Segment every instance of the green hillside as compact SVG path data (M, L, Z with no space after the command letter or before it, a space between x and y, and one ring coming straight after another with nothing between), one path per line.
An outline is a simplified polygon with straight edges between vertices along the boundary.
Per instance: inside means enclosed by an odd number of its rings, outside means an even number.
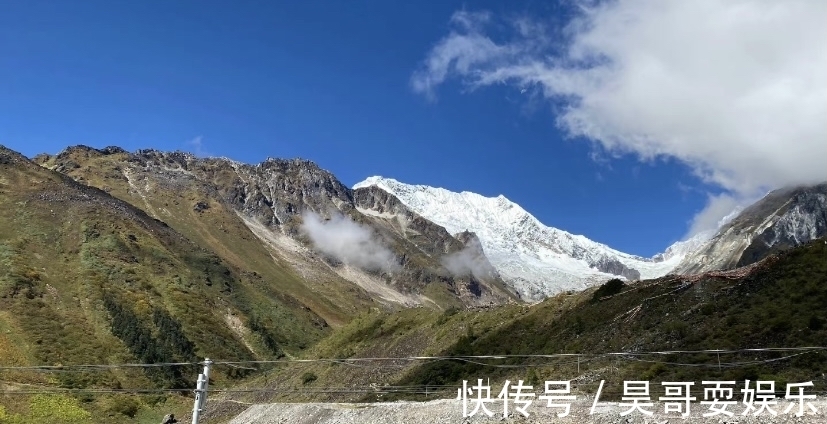
M46 168L52 168L87 185L99 188L162 221L204 249L213 252L227 263L244 272L246 277L257 282L255 286L264 291L261 295L264 299L276 298L296 308L308 308L333 327L344 324L353 316L377 305L367 293L350 283L340 279L308 280L296 275L282 258L254 235L234 210L220 198L219 191L234 186L234 182L221 170L211 170L213 178L223 183L222 187L186 175L182 176L172 173L144 172L127 167L134 156L117 148L109 148L102 151L82 146L76 146L68 149L59 156L40 156L34 160Z
M0 147L0 270L0 346L0 363L5 366L193 362L205 357L245 360L278 358L310 346L330 331L325 321L279 288L292 276L269 276L272 280L242 268L205 249L143 211L100 190L77 183L63 175L40 167L14 152ZM60 372L3 371L3 383L6 391L48 387L116 389L163 388L191 388L198 367L178 367ZM250 370L224 369L214 375L217 384L228 384L246 375ZM15 395L0 402L8 413L26 413L26 400ZM96 399L84 408L97 412L107 408L103 399Z
M426 356L453 357L457 359L394 361L370 360L331 364L327 362L283 364L266 379L257 377L242 386L249 388L269 387L273 392L237 397L252 402L280 400L368 401L402 399L420 400L454 396L462 380L491 379L493 387L507 379L541 385L545 380L570 380L578 393L593 392L604 379L603 397L618 398L624 380L679 381L730 380L774 380L781 391L787 382L813 381L820 392L827 390L827 351L823 348L827 333L827 241L820 239L762 262L744 275L737 272L699 277L667 277L618 286L615 281L582 293L556 296L534 306L511 305L482 310L454 310L438 313L417 308L392 314L378 313L362 316L323 340L309 352L307 358L366 358ZM739 349L792 348L822 346L815 350L767 352L726 352ZM642 354L648 352L721 350L725 353L696 353ZM510 355L504 359L465 358L466 356ZM616 352L640 352L636 355L601 355Z

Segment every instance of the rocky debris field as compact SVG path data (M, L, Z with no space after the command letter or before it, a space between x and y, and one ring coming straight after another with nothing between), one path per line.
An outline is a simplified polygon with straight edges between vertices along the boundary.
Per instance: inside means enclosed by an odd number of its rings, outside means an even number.
M308 403L287 403L254 405L230 421L230 424L303 424L448 424L507 423L536 424L543 423L644 424L697 423L732 424L785 423L808 424L827 423L827 399L823 397L811 402L817 413L805 405L805 414L797 418L798 404L793 405L789 413L783 413L791 403L781 399L772 408L779 414L774 416L765 411L757 416L742 416L743 405L728 409L735 413L732 417L721 415L703 417L709 410L706 405L692 404L689 417L685 418L674 412L664 413L664 405L657 403L651 409L654 413L650 416L637 411L624 416L619 415L630 408L613 403L600 403L591 415L592 404L584 401L573 403L569 415L562 418L556 416L563 408L547 408L545 402L531 404L526 410L529 416L525 417L511 409L508 419L502 417L502 408L488 407L495 413L491 418L479 413L471 417L463 417L463 406L460 400L438 400L427 402L406 402L358 404Z

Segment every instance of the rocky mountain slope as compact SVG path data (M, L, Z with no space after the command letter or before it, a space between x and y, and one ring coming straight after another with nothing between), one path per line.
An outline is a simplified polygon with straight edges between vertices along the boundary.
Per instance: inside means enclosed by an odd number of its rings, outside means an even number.
M733 249L733 243L743 243L743 222L759 225L773 213L793 191L781 191L769 197L779 205L755 207L740 214L718 233L705 233L667 248L663 253L647 258L626 254L594 241L545 225L506 197L488 198L469 192L457 193L433 187L408 185L389 178L371 177L350 189L310 161L270 159L255 166L221 158L200 159L186 153L146 150L130 153L115 147L98 150L76 145L55 156L41 155L36 162L111 193L169 224L206 248L224 252L240 266L246 261L232 253L240 242L256 253L257 263L277 262L309 284L296 284L290 293L334 325L346 321L349 314L375 301L387 307L427 305L435 306L497 304L518 296L532 302L562 291L581 290L617 276L629 280L652 278L671 273L687 273L719 269L760 259L764 252L798 244L824 233L824 203L817 190L808 207L792 207L765 236L763 245L775 247L762 250L757 241ZM313 296L305 290L308 285L323 296Z
M19 154L0 146L0 330L0 362L6 366L193 362L206 356L242 360L271 359L298 352L331 332L327 322L281 288L293 278L283 270L281 279L266 280L248 267L241 267L205 248L146 212L97 188L81 184L64 175L39 166ZM3 391L44 390L50 388L95 388L106 390L190 387L195 375L193 366L159 368L87 369L50 372L23 369L4 372ZM221 385L249 374L246 370L224 369L215 371L214 380ZM110 399L99 397L84 407L105 410ZM5 402L0 405L11 409L20 404ZM26 400L24 392L14 399Z
M57 409L98 421L136 422L138 410L154 416L153 406L167 401L177 405L177 397L134 396L144 390L191 390L198 368L190 366L67 369L50 371L26 366L74 366L81 364L190 363L207 357L235 361L269 360L297 356L363 312L416 306L450 309L515 301L497 273L474 273L452 267L452 258L467 256L485 262L472 235L458 239L382 193L363 192L358 199L327 172L306 161L269 160L260 165L244 165L221 159L201 160L186 154L73 147L56 156L42 155L33 161L0 145L0 364L22 369L4 371L2 390L17 395L0 402L0 422L33 422ZM214 369L211 383L227 387L250 375L252 368L225 366ZM64 389L104 391L80 402ZM38 390L63 390L41 395Z
M727 269L752 263L775 251L795 246L825 235L827 208L826 184L777 190L746 210L736 210L719 223L719 229L701 233L687 240L678 242L651 258L645 258L620 252L607 246L556 228L546 226L518 205L501 196L489 198L470 192L455 193L441 188L405 184L390 178L371 177L353 186L357 190L378 189L394 195L410 209L455 234L470 230L479 237L484 253L502 277L526 299L538 300L562 291L583 289L616 277L631 280L654 278L673 273L681 274Z
M809 241L827 235L827 182L819 185L786 188L773 191L757 202L744 210L730 222L726 224L710 239L685 256L673 272L680 274L698 273L714 270L724 270L751 264L775 252L804 244Z
M235 245L244 244L249 252L255 251L255 265L264 268L279 264L300 277L305 284L291 287L290 294L334 325L345 321L353 312L374 302L390 307L423 305L432 307L500 303L515 299L497 274L480 275L453 272L444 262L465 249L465 244L388 196L377 192L365 192L357 196L328 172L309 161L269 159L255 166L221 158L201 159L187 153L146 150L130 153L115 147L100 150L76 145L54 156L42 155L35 160L44 166L106 191L152 214L201 244L243 264L248 260L240 256Z
M505 280L527 299L536 300L567 290L580 290L618 276L632 280L657 277L666 274L679 263L686 251L695 246L690 244L681 249L676 246L669 255L646 258L623 253L579 235L574 235L559 229L546 226L525 210L503 196L488 198L469 192L456 193L444 189L420 185L408 185L389 178L371 177L353 186L357 191L374 187L392 194L413 211L445 228L453 235L469 230L478 236L486 255Z

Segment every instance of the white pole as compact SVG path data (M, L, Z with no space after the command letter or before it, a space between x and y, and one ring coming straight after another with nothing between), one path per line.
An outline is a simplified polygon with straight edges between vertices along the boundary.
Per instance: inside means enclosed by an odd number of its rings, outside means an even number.
M205 381L203 374L199 374L197 381L197 387L195 391L195 397L193 409L192 414L192 424L199 424L200 415L201 411L201 404L200 406L201 399L204 393Z
M210 367L213 362L209 358L205 358L204 365L204 370L202 374L199 374L197 383L196 396L194 402L192 424L199 424L200 416L203 411L207 396L208 387L209 381Z
M209 383L210 371L210 367L213 362L209 358L205 358L203 376L204 374L204 384L203 393L201 397L199 407L203 410L206 402Z

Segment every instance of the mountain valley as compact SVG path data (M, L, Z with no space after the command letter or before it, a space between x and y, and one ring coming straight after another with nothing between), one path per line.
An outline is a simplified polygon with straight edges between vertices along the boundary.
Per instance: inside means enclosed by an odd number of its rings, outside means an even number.
M492 378L572 376L585 391L598 375L688 378L697 374L630 360L617 364L600 356L580 370L566 361L504 359L491 362L401 360L357 366L326 361L332 358L382 358L570 354L763 347L818 346L827 336L826 260L827 183L779 189L722 222L718 231L676 243L650 259L633 255L544 224L504 196L490 198L372 176L350 188L312 162L299 159L268 159L254 166L222 158L200 158L188 153L72 146L57 154L27 158L0 145L0 361L4 366L3 389L20 392L17 400L0 402L0 423L5 415L24 422L35 416L36 394L25 396L27 389L108 390L115 394L85 398L61 394L59 399L95 416L125 422L153 421L164 408L180 408L181 396L129 396L117 390L189 390L196 378L198 366L87 369L77 372L44 372L36 366L76 366L80 364L195 363L207 357L235 364L218 366L210 384L221 389L267 388L249 395L216 395L216 404L278 400L353 401L404 398L422 400L417 393L362 388L383 386L426 387L444 396L460 381L484 372ZM787 379L827 372L825 353L816 352L785 365L719 371L722 379L766 375ZM710 360L707 354L670 358L699 363ZM213 411L216 422L228 419L232 408ZM119 409L123 404L137 405L132 412ZM335 391L343 385L361 390Z

